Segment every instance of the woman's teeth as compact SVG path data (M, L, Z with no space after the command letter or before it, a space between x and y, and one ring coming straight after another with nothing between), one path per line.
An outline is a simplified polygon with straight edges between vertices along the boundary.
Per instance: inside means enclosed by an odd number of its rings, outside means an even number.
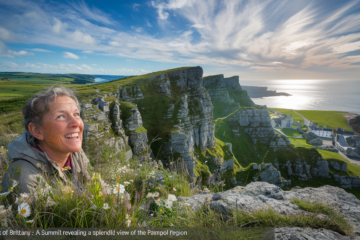
M69 134L64 137L70 139L77 138L78 138L79 134L77 133L72 133L74 134Z

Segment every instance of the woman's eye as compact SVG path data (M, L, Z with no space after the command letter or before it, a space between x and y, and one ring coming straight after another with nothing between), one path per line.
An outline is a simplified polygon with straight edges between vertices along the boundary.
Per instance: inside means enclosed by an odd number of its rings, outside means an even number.
M75 113L75 117L76 115L77 117L80 116L80 113Z
M65 116L63 115L60 115L56 118L60 119L58 118L65 118Z

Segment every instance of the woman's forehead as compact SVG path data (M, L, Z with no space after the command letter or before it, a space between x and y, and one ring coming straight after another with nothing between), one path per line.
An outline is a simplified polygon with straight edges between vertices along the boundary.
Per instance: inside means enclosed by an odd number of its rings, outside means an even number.
M73 110L78 110L78 108L76 102L71 98L67 96L57 96L54 100L54 101L51 107L50 106L50 111L57 111L62 110L60 111Z

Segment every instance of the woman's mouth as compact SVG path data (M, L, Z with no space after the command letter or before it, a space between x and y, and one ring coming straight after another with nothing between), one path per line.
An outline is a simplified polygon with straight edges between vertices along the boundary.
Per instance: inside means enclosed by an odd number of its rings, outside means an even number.
M73 133L71 134L65 135L65 138L70 139L78 139L79 138L79 134L77 133Z

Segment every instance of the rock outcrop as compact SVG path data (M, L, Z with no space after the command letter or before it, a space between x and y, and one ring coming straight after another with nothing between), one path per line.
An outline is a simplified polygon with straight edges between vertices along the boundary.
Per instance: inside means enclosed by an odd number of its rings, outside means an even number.
M225 78L224 79L224 80L226 87L237 91L242 91L242 88L239 83L239 76L231 76L233 77Z
M360 200L353 195L340 188L329 186L324 186L317 188L293 188L292 191L284 191L275 185L264 182L253 182L244 187L238 186L232 189L218 193L203 193L189 197L179 197L178 201L180 205L185 205L194 210L201 208L203 205L214 206L221 211L221 213L226 215L231 211L237 209L250 212L256 210L265 210L270 208L280 214L293 215L301 215L308 213L300 209L297 205L290 202L291 199L299 199L304 201L317 202L321 202L329 205L339 212L341 216L348 220L349 224L353 226L356 237L354 239L360 239ZM284 228L275 229L278 239L289 239L284 232ZM319 235L317 230L307 230L306 234L313 236ZM289 233L300 237L302 233L294 234L295 228L291 228ZM329 230L322 232L330 233L334 236L340 236ZM304 238L290 238L293 239L306 239Z
M114 149L114 153L123 153L127 161L133 156L130 146L128 144L128 138L125 134L120 116L119 103L117 102L113 104L111 111L109 102L105 101L103 96L95 98L90 101L91 103L84 101L81 104L81 115L84 123L83 142L91 141L102 142L103 145ZM110 127L111 123L113 129L116 133L116 135L110 133Z
M276 135L273 128L271 124L271 120L266 106L259 108L242 108L238 110L232 114L227 118L228 123L235 135L235 136L240 137L239 128L243 128L246 134L250 136L254 143L260 143L267 144L274 149L282 148L290 145L290 140L285 136Z
M214 117L216 118L221 116L225 116L240 108L240 104L239 102L235 102L231 97L230 99L229 93L226 87L223 74L218 75L205 77L203 79L203 84L207 91L208 91L211 98L212 103L214 107ZM231 84L232 83L236 86L232 80ZM240 86L238 83L237 88Z
M317 146L319 146L323 145L323 143L322 139L318 137L315 133L311 132L307 132L309 133L305 133L304 132L303 137L306 138L306 143Z

